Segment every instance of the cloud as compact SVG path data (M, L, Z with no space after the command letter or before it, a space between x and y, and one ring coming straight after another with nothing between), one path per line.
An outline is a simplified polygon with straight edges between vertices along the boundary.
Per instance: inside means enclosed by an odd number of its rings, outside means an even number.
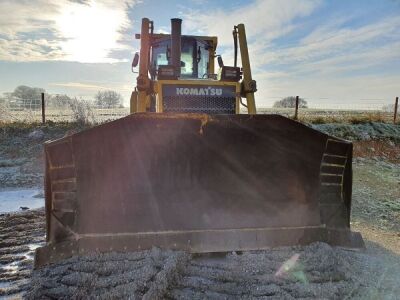
M92 84L89 84L77 82L68 82L66 83L51 83L48 85L52 86L56 86L70 88L84 90L100 90L109 89L109 87Z
M53 1L42 0L28 1L22 1L2 0L0 3L0 34L8 38L13 38L17 37L17 34L23 32L33 32L44 29L54 24L54 17L59 12L60 6Z
M325 107L360 108L380 108L387 101L391 102L393 97L398 93L398 84L400 77L396 71L392 74L396 64L400 65L399 55L400 51L400 22L398 18L385 17L374 22L360 26L345 27L343 22L328 21L325 25L321 25L309 33L297 43L288 47L276 46L269 47L264 54L258 54L258 62L261 66L257 70L255 76L259 83L261 99L266 99L262 102L271 106L273 97L299 94L309 98L314 106ZM280 70L278 76L268 78L262 75L270 69ZM359 100L365 98L382 99L373 103ZM323 101L319 98L329 98Z
M392 101L393 96L398 92L398 84L400 77L397 72L393 72L395 65L400 66L400 18L389 13L377 17L372 10L355 11L345 14L337 14L332 5L332 11L326 10L331 4L319 1L280 1L268 0L255 2L229 9L218 9L213 12L202 10L184 10L182 14L185 20L184 29L203 35L217 35L219 39L219 53L223 55L226 65L233 62L232 26L239 23L245 23L253 75L258 84L257 101L259 106L270 106L278 99L291 95L299 95L308 98L314 106L340 107L349 108L371 106L381 106L381 101ZM382 99L377 103L367 103L359 99L370 98ZM325 10L321 16L321 8Z
M249 40L253 38L260 38L261 42L265 43L286 34L295 28L294 21L298 18L304 17L309 15L320 5L321 1L317 0L288 0L284 1L276 0L258 0L242 6L231 8L221 8L211 12L207 11L193 10L187 9L182 12L185 22L184 27L188 32L200 34L214 35L218 36L220 46L232 45L232 32L233 26L243 22L248 29L246 33Z
M86 0L62 2L46 0L20 1L3 0L0 4L0 59L18 61L57 60L64 60L84 62L111 62L119 60L109 57L111 52L126 49L130 47L120 41L123 37L123 32L132 25L128 15L128 9L135 4L134 0L115 1L107 0Z
M322 0L288 0L284 1L276 0L258 0L245 3L245 5L228 8L217 9L213 11L197 9L183 9L182 14L184 21L183 27L184 31L191 34L208 35L213 35L218 37L218 48L217 52L223 56L225 64L233 64L233 43L232 32L233 26L242 23L246 25L246 33L252 67L255 72L266 72L262 63L275 54L272 51L275 41L292 33L303 26L302 21L306 18L311 16L322 4ZM239 54L238 60L240 65L241 59Z
M378 62L383 56L378 54L385 53L390 59L396 51L400 37L400 19L385 18L376 22L358 27L342 27L340 22L333 24L324 25L320 26L300 40L299 43L289 47L278 47L271 49L263 55L259 55L258 57L261 64L272 63L291 65L302 62L331 61L336 59L340 62L360 60L360 56L364 56L367 62L367 58L376 57ZM394 47L392 51L388 51L390 47Z
M44 56L48 60L53 60L62 59L65 55L60 46L58 42L50 40L42 39L27 39L22 42L17 39L10 40L8 39L0 38L0 58L3 60L13 61L17 60L32 61L39 60L43 60Z

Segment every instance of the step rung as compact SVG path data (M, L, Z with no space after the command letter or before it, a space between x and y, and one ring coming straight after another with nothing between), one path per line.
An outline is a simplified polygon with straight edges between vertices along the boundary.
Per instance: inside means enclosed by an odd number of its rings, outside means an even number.
M342 174L338 174L324 173L320 173L321 176L332 176L339 177L343 177L343 175Z
M59 213L74 213L77 212L73 209L53 209L54 212Z
M67 164L69 165L54 166L50 166L49 169L52 170L56 170L68 168L75 168L75 165L73 164Z
M76 178L74 177L72 178L65 179L53 180L52 179L51 184L64 183L76 183Z
M68 211L75 210L77 206L77 204L75 200L53 200L52 203L52 209L58 211Z
M334 166L322 165L321 163L320 174L332 174L343 175L344 169L344 167L340 166Z
M347 156L332 154L328 153L324 153L323 156L327 156L341 158L347 158Z
M59 191L57 192L52 192L52 199L55 200L59 200L72 201L76 199L76 192L74 191Z
M52 182L51 185L51 189L53 193L56 192L60 193L61 192L75 192L77 188L77 185L76 180L64 180L66 181L58 182Z
M71 180L75 178L76 178L76 171L75 167L62 167L64 168L60 168L50 169L49 171L50 179L53 183L53 181L66 180Z
M327 163L323 162L322 161L321 166L329 166L338 167L345 168L345 165L331 163Z
M320 174L320 182L323 183L327 183L342 184L343 180L343 176L334 174Z

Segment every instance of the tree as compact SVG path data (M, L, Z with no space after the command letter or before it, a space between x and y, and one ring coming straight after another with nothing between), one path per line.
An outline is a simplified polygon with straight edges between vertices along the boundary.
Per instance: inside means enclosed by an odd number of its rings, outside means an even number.
M64 108L71 104L72 99L68 96L66 95L62 95L56 94L58 95L52 95L50 98L50 105L51 105L57 108Z
M286 97L280 100L275 102L273 106L275 108L295 108L296 104L296 97L292 96L288 96L290 97ZM299 99L299 108L308 108L308 104L307 103L304 99L300 98Z
M14 91L10 94L9 100L10 104L12 101L13 105L15 105L20 108L35 109L40 109L41 94L46 92L43 88L32 87L21 85L17 87L16 87Z
M16 87L14 91L11 95L16 98L22 100L40 100L41 98L41 94L46 92L43 88L32 87L21 85L17 87Z
M123 99L121 95L118 93L114 91L110 90L107 90L103 91L99 91L95 96L95 104L103 108L113 108L122 106Z

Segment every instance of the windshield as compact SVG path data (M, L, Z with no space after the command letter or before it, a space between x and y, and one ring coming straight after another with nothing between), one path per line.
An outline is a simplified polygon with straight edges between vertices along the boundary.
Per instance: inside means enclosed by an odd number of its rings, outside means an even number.
M209 51L207 42L198 40L194 38L182 37L181 54L181 78L190 78L199 79L207 77L209 62ZM169 51L171 47L171 43L169 39L161 41L153 45L152 50L152 60L151 58L152 73L155 76L157 68L161 65L166 65L170 64L169 57L167 57L167 50Z

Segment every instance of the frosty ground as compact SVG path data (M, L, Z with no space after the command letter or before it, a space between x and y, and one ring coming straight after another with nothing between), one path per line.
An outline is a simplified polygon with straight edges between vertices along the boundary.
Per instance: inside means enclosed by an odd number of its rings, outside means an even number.
M156 249L134 253L93 254L79 258L75 257L58 264L32 272L33 250L44 242L45 222L43 209L29 210L16 213L4 213L0 215L0 297L55 298L84 298L88 296L105 299L118 298L223 299L245 298L292 299L316 298L337 299L351 298L368 299L396 299L400 293L400 152L400 126L378 123L367 123L358 125L338 124L312 125L325 132L354 141L354 172L352 230L361 232L367 245L366 251L356 252L332 247L322 243L316 243L306 247L294 247L273 249L266 251L256 251L210 255L190 255L183 252L163 251ZM72 131L81 130L73 124L67 123L33 127L25 125L4 126L0 132L0 193L33 188L41 189L43 180L43 157L42 144L45 140L59 138Z

